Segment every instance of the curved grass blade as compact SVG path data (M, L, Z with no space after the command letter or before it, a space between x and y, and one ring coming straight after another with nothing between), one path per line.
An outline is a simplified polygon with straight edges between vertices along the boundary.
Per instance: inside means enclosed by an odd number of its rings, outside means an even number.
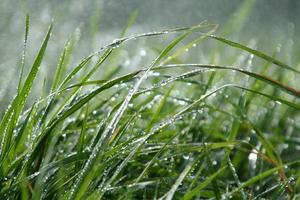
M283 99L270 95L254 90L247 88L237 85L234 85L236 86L232 86L234 87L242 89L252 93L260 95L268 98L276 102L279 102L288 106L294 108L298 110L300 110L300 105Z
M224 43L230 46L235 47L242 50L246 51L267 61L272 63L280 67L294 72L300 74L300 71L299 71L284 63L260 51L255 50L239 43L220 37L214 35L210 35L209 37Z
M215 65L197 64L171 64L173 65L168 65L162 66L160 66L164 68L181 67L197 67L204 68L219 69L223 69L237 71L255 78L267 83L278 88L287 93L299 98L300 96L300 91L296 89L289 86L283 84L269 77L252 72L245 70L233 67L223 66Z
M166 58L161 64L163 65L168 63L172 61L176 61L178 62L177 58L184 53L193 47L195 47L200 44L203 40L207 38L209 34L210 35L212 34L217 30L218 26L219 25L211 24L211 26L213 26L207 33L202 35L185 45L179 48L171 55Z
M191 152L195 151L196 152L200 152L204 150L213 150L225 148L232 148L236 147L242 143L238 141L233 141L235 142L215 142L197 143L177 144L172 144L166 143L162 146L163 145L159 145L151 147L151 150L147 151L147 149L143 151L145 152L143 153L152 153L161 151L162 148L168 150L183 152Z

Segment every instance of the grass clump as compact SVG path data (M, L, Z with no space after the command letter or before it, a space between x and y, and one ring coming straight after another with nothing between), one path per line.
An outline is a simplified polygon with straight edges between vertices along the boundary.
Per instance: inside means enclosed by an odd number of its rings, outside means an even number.
M52 31L52 24L48 30L44 40L26 78L24 74L26 49L29 30L29 17L26 17L24 48L20 77L16 94L6 111L1 115L0 134L1 141L0 168L0 199L180 199L258 199L262 198L275 199L296 199L300 195L299 150L299 101L300 91L288 81L290 76L298 76L300 70L281 61L275 55L269 55L254 48L214 35L218 26L204 22L192 27L179 28L135 35L126 37L126 32L138 13L134 13L120 37L98 51L85 57L75 66L70 65L70 60L79 38L76 34L72 35L63 49L53 78L47 77L46 95L42 96L35 101L29 101L28 97L37 76L45 55ZM147 41L159 37L167 43L163 48L159 45L146 47L148 51L132 56L135 58L154 56L153 61L131 70L122 68L122 51L139 40ZM201 45L210 47L211 51L208 64L201 62L189 62L188 56L200 52ZM232 58L222 64L217 58L229 51ZM242 6L242 9L249 9L250 4Z

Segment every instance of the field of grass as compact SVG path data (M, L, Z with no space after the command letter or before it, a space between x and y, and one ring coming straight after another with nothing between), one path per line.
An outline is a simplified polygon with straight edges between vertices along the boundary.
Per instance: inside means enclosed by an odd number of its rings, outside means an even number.
M237 11L235 18L231 19L220 30L216 24L203 22L191 27L173 28L128 36L127 32L135 22L138 13L133 13L119 38L81 59L77 58L78 63L74 66L70 61L74 56L74 49L78 48L79 35L76 30L66 42L59 57L50 64L57 66L56 71L46 76L44 80L40 79L38 73L47 54L47 46L52 42L51 35L55 33L51 24L45 32L44 39L34 60L26 61L28 37L30 32L30 19L27 14L25 21L23 53L20 57L19 73L13 81L18 86L9 105L0 104L5 112L0 113L0 199L92 199L277 199L300 199L300 58L289 59L299 55L299 48L290 46L288 38L279 46L269 53L257 49L256 40L243 43L228 39L233 30L239 30L244 25L243 21L251 9L251 4L244 2ZM42 91L33 91L37 84ZM7 93L14 89L7 87Z

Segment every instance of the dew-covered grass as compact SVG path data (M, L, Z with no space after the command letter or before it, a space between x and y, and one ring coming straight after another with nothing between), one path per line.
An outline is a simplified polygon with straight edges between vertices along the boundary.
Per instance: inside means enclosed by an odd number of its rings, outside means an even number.
M52 41L50 36L55 33L51 24L45 32L45 36L34 60L28 61L26 56L30 23L28 15L24 24L24 47L20 59L19 75L14 81L17 88L9 106L0 104L5 112L1 113L0 134L1 143L0 150L0 199L183 199L296 199L300 197L300 134L300 98L299 60L287 62L277 57L294 56L298 54L296 48L284 51L280 48L272 49L270 53L259 50L254 42L244 43L228 39L232 30L239 30L243 24L243 20L251 8L251 4L245 2L237 11L239 20L231 19L220 31L217 24L202 22L195 26L169 29L127 36L127 31L134 23L138 13L133 13L119 38L83 58L78 58L74 66L70 60L78 45L79 37L76 30L66 42L59 57L50 63L57 66L55 72L47 74L44 80L39 78L39 72L47 53L47 48ZM41 91L34 91L35 85L40 85ZM33 64L27 66L27 61Z

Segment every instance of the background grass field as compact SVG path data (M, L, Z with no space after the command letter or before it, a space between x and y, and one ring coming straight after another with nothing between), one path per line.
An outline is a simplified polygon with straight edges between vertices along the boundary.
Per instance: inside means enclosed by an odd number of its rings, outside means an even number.
M232 5L234 12L219 25L210 21L201 21L189 26L160 27L152 31L137 25L140 11L136 8L117 28L100 34L98 9L102 4L93 4L95 11L90 13L88 25L78 23L72 32L69 27L55 31L57 27L68 26L67 15L57 15L53 20L45 16L46 25L33 25L45 22L36 19L35 12L23 14L17 28L23 30L23 35L9 42L17 46L8 46L6 51L1 47L1 60L0 145L0 199L296 199L300 198L300 134L300 87L300 69L298 31L297 24L287 23L284 31L267 35L264 29L257 33L248 24L249 16L255 11L258 2L245 0ZM9 13L4 13L1 27L10 27ZM20 6L28 11L33 3L29 1ZM10 51L18 56L11 61ZM4 1L3 6L10 8L9 2ZM67 40L62 32L67 30ZM69 5L62 3L62 9ZM74 19L69 19L72 27ZM17 67L9 68L10 63Z

